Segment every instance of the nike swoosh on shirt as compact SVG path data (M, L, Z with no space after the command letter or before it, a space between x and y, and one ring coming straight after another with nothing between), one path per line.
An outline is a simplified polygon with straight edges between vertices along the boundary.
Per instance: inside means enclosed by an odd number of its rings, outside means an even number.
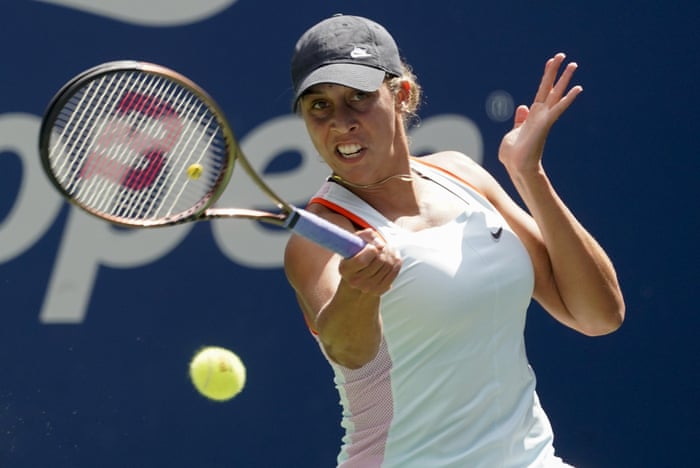
M500 239L501 235L503 231L503 227L501 226L500 226L494 231L495 230L490 230L490 233L493 239L496 240Z

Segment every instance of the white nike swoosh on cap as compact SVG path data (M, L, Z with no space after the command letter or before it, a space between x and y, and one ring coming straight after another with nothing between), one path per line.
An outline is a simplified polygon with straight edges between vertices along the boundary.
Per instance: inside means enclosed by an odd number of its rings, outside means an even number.
M358 47L356 47L350 52L350 56L353 58L365 58L372 57L372 55L368 53L366 49Z

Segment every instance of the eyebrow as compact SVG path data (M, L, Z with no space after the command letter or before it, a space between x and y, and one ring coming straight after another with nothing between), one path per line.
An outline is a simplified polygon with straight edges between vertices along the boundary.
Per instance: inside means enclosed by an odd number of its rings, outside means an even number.
M310 87L302 93L300 97L311 94L324 94L322 90L321 92L321 87L331 87L342 86L331 83L320 83Z
M318 95L323 94L317 91L314 91L309 89L309 90L304 91L299 97L299 99L312 95Z

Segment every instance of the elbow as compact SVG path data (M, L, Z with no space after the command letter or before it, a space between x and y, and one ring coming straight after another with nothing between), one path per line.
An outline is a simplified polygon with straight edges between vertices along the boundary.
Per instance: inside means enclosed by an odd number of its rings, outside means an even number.
M613 333L619 329L622 324L622 320L618 321L611 321L604 323L589 325L579 328L579 331L583 334L589 337L596 337L608 335Z
M619 305L603 314L599 315L599 318L581 325L579 331L586 336L593 337L603 336L611 334L619 329L623 324L625 317L625 307L622 301Z
M327 329L321 327L319 331L319 337L325 354L329 360L340 366L353 370L363 367L375 358L379 351L381 337L380 333L339 333L341 334L332 333Z
M363 367L375 358L378 354L382 337L381 321L377 318L364 323L363 326L358 326L361 322L357 320L353 322L341 322L334 320L328 320L326 314L321 314L316 322L319 338L326 356L329 360L338 365L353 370Z
M336 346L332 346L324 345L324 350L328 358L337 365L353 370L359 369L367 364L374 359L378 350L372 350L367 348L361 349L349 349L351 348L340 349Z

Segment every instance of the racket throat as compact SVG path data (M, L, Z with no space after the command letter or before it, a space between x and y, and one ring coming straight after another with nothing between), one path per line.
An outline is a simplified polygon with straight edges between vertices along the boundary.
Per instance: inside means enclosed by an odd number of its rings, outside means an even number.
M282 220L281 226L286 229L294 231L294 228L301 217L301 216L297 208L292 208L290 211Z
M198 219L234 218L240 218L254 220L282 227L286 227L289 219L285 213L274 214L263 211L251 209L233 208L208 208Z

